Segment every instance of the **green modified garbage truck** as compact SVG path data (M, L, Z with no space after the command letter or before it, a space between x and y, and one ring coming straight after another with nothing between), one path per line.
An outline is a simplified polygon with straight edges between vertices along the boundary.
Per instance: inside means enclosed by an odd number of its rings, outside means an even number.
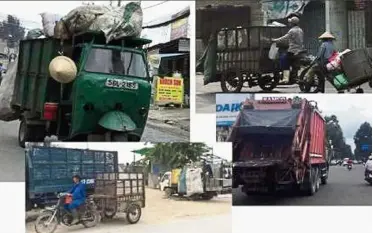
M146 52L143 46L152 42L146 39L130 37L112 41L106 45L104 34L90 33L85 33L63 41L54 38L34 39L20 41L18 65L12 107L19 117L20 123L18 141L23 148L26 141L30 142L41 141L47 136L56 135L59 140L76 140L83 141L87 140L110 141L139 141L145 128L151 99L151 80L148 69ZM61 83L52 78L49 66L52 60L61 54L73 60L77 68L77 74L73 81L66 83Z

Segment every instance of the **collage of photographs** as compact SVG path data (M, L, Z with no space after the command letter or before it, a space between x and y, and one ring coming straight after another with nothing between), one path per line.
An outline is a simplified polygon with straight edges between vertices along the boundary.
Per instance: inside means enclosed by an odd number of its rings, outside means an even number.
M281 232L348 231L372 232L372 0L197 0L193 1L1 1L0 17L0 198L3 209L0 213L0 233L122 233L183 233Z

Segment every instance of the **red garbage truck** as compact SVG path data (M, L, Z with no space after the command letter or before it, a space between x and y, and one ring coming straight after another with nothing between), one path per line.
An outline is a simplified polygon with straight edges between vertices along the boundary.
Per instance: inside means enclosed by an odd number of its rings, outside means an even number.
M327 184L329 169L326 134L326 122L318 110L316 102L297 97L291 99L284 97L267 97L260 100L246 100L243 104L239 114L234 124L228 139L233 145L233 188L241 187L243 192L249 195L266 192L274 194L281 190L294 190L311 195L318 191L321 184Z

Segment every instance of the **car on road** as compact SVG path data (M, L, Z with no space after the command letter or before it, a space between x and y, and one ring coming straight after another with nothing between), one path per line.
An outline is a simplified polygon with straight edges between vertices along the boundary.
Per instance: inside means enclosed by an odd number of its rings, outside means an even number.
M330 165L334 166L338 164L338 161L336 160L331 160Z
M358 164L360 163L356 160L353 160L353 164Z

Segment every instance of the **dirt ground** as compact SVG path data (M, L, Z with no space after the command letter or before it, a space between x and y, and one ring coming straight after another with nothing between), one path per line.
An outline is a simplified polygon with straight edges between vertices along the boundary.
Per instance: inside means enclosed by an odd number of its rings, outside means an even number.
M142 209L142 216L140 222L137 224L143 224L150 225L161 224L185 218L191 217L208 216L226 214L230 214L232 199L231 195L222 195L208 201L192 201L177 199L179 198L165 199L162 191L146 188L146 205L144 209ZM34 222L32 221L27 223L26 228L28 233L34 233ZM108 220L111 221L116 221L122 219L125 221L125 214L120 214L114 218L118 220ZM67 232L68 228L59 225L57 232ZM34 213L27 213L28 217L31 215L37 215ZM110 221L106 224L110 225Z

